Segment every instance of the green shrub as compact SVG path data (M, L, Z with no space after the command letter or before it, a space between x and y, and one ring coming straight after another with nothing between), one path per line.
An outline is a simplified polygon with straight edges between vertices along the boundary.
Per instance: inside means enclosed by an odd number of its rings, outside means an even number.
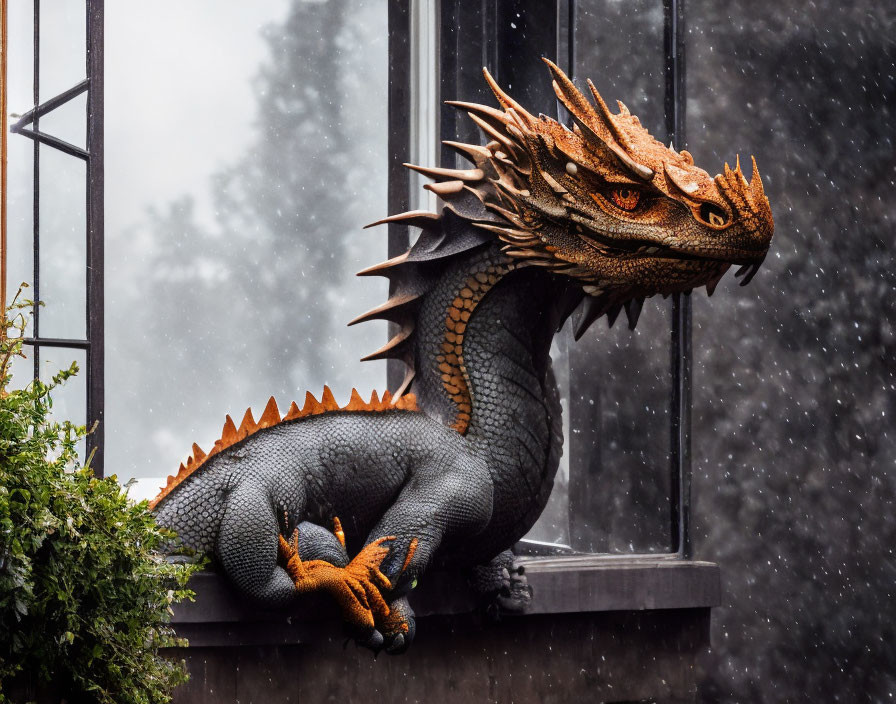
M145 503L130 503L114 476L103 480L94 477L88 463L80 466L75 447L88 431L67 421L57 422L50 417L53 390L77 372L76 364L58 373L49 384L33 381L23 389L11 390L10 360L21 356L28 301L18 303L18 294L0 324L0 703L9 701L11 683L27 675L30 681L52 683L52 688L76 700L123 703L154 703L170 701L170 689L187 679L183 663L174 663L158 655L158 648L185 644L174 636L169 624L172 603L193 595L185 586L194 566L168 564L158 551L173 535L157 526Z

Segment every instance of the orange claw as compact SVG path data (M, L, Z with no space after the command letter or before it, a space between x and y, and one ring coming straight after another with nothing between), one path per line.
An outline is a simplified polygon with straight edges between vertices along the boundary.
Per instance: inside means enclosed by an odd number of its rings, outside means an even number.
M296 529L288 542L283 536L279 535L279 553L285 569L294 582L297 591L302 593L323 590L329 592L339 604L345 621L354 626L373 628L376 621L383 621L391 611L383 598L380 589L391 589L391 582L378 568L390 550L382 544L394 540L395 536L383 537L369 544L343 569L322 560L301 561L298 551L298 529Z
M344 549L346 545L345 536L339 517L334 516L333 521L333 532L336 537Z

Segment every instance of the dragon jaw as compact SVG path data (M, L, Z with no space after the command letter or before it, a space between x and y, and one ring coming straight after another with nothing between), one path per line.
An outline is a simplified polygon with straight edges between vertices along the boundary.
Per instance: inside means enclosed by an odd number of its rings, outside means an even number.
M773 232L773 217L754 158L751 181L745 179L739 164L714 177L695 165L688 151L677 152L655 140L621 102L619 114L611 113L592 83L588 82L595 103L589 102L556 65L545 59L552 73L555 92L574 119L573 130L546 116L534 117L499 88L486 70L484 75L503 109L452 101L452 105L464 110L491 141L485 147L447 142L477 166L467 170L413 168L440 181L428 187L450 203L453 197L469 190L499 219L475 223L478 227L491 231L503 242L506 255L524 264L544 267L579 281L585 292L595 298L593 319L627 302L658 294L666 295L706 285L710 294L732 263L742 265L743 283L749 282L766 256Z

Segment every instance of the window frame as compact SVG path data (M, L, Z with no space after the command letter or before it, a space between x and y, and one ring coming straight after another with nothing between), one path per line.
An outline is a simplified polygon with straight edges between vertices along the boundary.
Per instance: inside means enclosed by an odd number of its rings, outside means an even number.
M31 139L33 143L32 249L33 253L32 286L32 333L23 343L32 347L33 377L39 379L41 349L45 347L85 351L86 357L86 425L93 430L86 438L86 451L96 477L104 476L104 128L103 120L104 86L103 44L104 38L104 0L83 0L86 15L85 80L56 96L40 103L40 80L41 0L33 0L33 107L9 127L9 132ZM39 301L41 293L40 258L41 254L40 199L40 148L52 148L86 163L86 177L85 336L79 339L66 339L41 335ZM83 93L87 93L85 150L40 130L40 119ZM2 73L4 147L6 138L6 90L7 0L2 0L4 63ZM6 209L5 152L4 148L4 168L2 230L2 276L3 308L6 300Z
M512 84L518 98L535 112L558 114L557 101L544 75L540 56L557 56L561 45L566 45L565 56L559 57L570 77L575 75L575 34L576 0L555 0L554 4L536 0L484 0L476 5L458 0L438 0L437 54L434 66L442 99L488 100L479 69L485 65L500 84ZM669 330L671 387L669 432L670 514L668 553L640 553L653 560L664 555L686 560L692 557L690 534L691 471L691 302L688 294L670 295L671 325ZM420 58L412 55L413 33L419 25L414 15L416 2L389 0L389 172L388 197L389 213L407 211L414 195L410 192L412 181L402 164L413 151L409 121L415 113L412 62ZM685 0L661 0L664 19L664 106L665 139L680 150L685 148ZM456 167L457 154L440 144L443 139L478 142L477 130L460 119L456 110L439 102L439 167ZM407 226L389 224L389 257L403 253L411 243ZM388 371L389 388L397 388L404 373L401 363L390 359ZM511 22L518 23L524 31L504 32ZM525 34L525 46L521 46L519 36Z
M86 78L81 84L39 105L40 0L34 0L34 107L9 129L34 141L34 299L40 299L39 151L42 144L86 161L87 196L86 303L86 334L84 339L71 340L40 336L38 305L34 305L34 333L25 343L33 346L34 376L38 376L41 347L57 347L87 351L87 424L94 429L87 439L87 452L96 475L103 476L104 444L104 405L103 66L104 0L87 0ZM576 0L555 0L553 4L530 0L484 0L477 6L455 0L441 0L436 3L436 85L441 96L468 99L483 89L478 67L485 65L499 81L531 91L526 102L545 112L556 112L554 97L545 81L526 81L526 76L543 73L538 56L556 56L565 30L566 70L574 77ZM690 559L691 429L691 307L689 295L671 295L670 363L671 383L670 414L670 553L677 558ZM411 180L402 163L412 151L409 116L413 114L412 56L415 2L389 0L389 35L388 212L406 211L412 201ZM685 148L685 109L684 0L662 0L664 16L665 78L664 106L666 137L678 150ZM85 91L87 95L87 130L85 151L39 131L39 118ZM473 129L459 122L456 110L437 103L439 141L458 137L458 129ZM397 256L409 248L408 228L390 223L388 233L388 256ZM538 21L528 23L525 52L517 45L519 33L503 32L513 18L525 20L536 17ZM390 360L387 370L388 387L397 388L404 374L400 361ZM456 155L445 147L437 147L440 165L453 166ZM5 184L4 180L3 255L5 262ZM1 0L5 27L7 0Z

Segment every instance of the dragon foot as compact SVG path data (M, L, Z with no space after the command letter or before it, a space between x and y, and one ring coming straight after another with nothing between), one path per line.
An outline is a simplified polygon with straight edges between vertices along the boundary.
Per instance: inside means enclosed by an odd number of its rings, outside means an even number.
M284 568L294 582L297 592L304 593L322 590L331 594L341 609L344 621L352 628L369 636L377 621L384 622L389 615L390 608L383 598L381 591L391 589L391 582L378 568L390 550L382 544L394 540L393 536L383 537L365 546L348 565L343 568L322 560L302 561L298 549L298 528L289 541L279 535L279 552Z
M503 552L487 564L474 567L470 575L470 583L483 599L483 605L487 614L494 620L499 620L501 612L524 612L529 606L532 599L532 591L521 568L516 568L513 563L513 553L509 550Z
M381 632L383 639L382 648L389 654L399 654L405 652L410 646L414 638L416 630L416 625L414 613L410 606L406 597L403 597L390 602L390 613L383 619L377 621L377 629Z

